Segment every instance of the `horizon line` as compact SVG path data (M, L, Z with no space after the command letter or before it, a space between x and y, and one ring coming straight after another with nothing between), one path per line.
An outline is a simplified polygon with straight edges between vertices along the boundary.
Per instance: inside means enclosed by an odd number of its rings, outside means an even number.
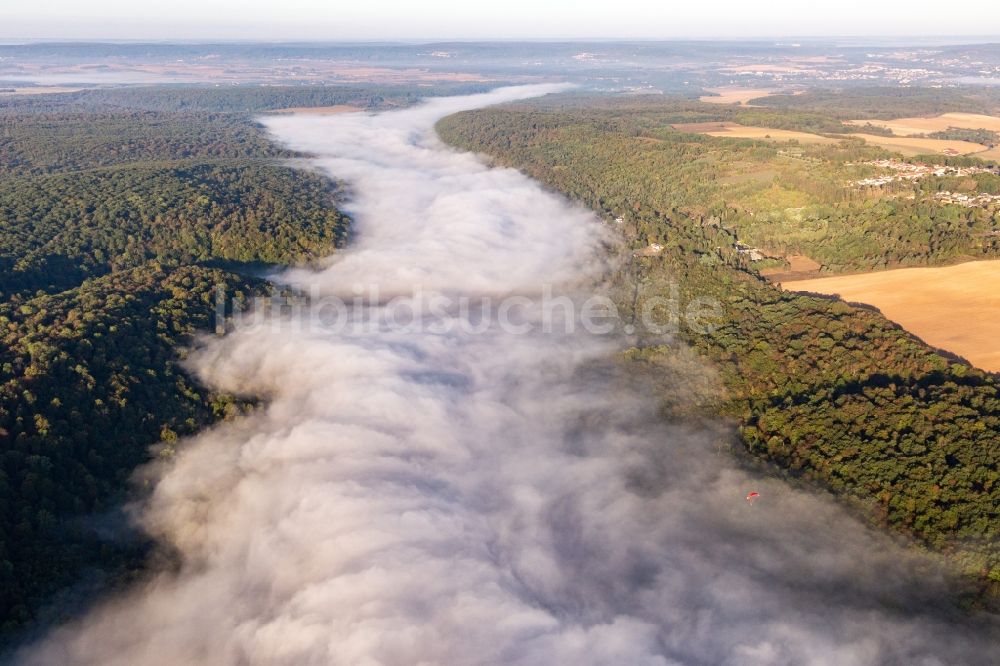
M662 37L616 37L559 36L543 37L430 37L334 38L200 37L196 38L174 37L140 37L130 38L108 37L28 37L0 35L0 45L70 44L176 44L199 45L228 44L265 44L356 45L401 44L410 45L452 43L568 43L576 42L599 43L708 43L770 42L777 40L794 40L807 43L828 40L850 40L899 41L912 40L916 42L941 41L953 39L962 40L967 45L989 45L1000 42L1000 34L964 34L916 35L853 35L849 34L805 35L788 34L736 36Z

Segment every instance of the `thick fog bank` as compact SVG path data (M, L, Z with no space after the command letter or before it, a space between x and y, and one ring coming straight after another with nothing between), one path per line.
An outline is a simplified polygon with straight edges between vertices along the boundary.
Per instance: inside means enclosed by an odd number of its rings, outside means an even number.
M662 424L652 395L611 360L623 342L578 327L512 327L480 315L503 307L496 299L475 318L449 304L428 325L401 325L381 300L349 306L346 326L300 311L278 320L246 324L196 353L196 369L211 386L268 396L268 407L241 421L222 425L187 442L160 475L142 524L183 556L181 571L158 575L20 654L22 664L451 666L482 665L851 664L985 664L997 662L996 623L957 614L947 603L946 582L824 500L773 481L747 478L716 445L718 432ZM580 302L604 270L606 234L595 216L552 195L515 171L488 168L475 157L445 149L432 133L435 120L455 111L551 91L540 85L448 99L393 113L272 118L265 121L278 141L320 156L316 165L350 184L358 240L322 270L294 270L282 278L315 295L350 299L376 285L382 294L442 293L478 306L490 299L552 292ZM545 316L531 299L521 308L520 324L539 324ZM762 495L752 506L743 499L750 489ZM422 305L411 324L430 317Z

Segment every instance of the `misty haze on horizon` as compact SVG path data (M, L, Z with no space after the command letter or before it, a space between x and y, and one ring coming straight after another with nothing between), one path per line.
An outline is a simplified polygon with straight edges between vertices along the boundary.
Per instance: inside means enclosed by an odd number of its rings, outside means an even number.
M912 86L1000 85L1000 50L983 44L899 45L893 40L840 40L728 41L624 41L396 42L392 43L330 42L58 42L0 45L0 86L62 86L84 89L153 85L232 86L416 85L418 94L438 95L450 92L473 92L516 83L571 82L588 91L607 93L674 94L697 98L708 90L735 86L793 92L807 87ZM142 107L148 102L133 94L131 102Z
M261 0L206 2L179 0L163 6L138 5L124 0L98 0L84 4L67 0L45 0L6 8L0 38L12 38L349 40L546 39L721 39L788 36L809 37L836 35L859 37L922 35L1000 35L1000 18L993 2L973 0L963 3L960 11L917 12L912 3L847 0L831 5L806 6L790 0L777 0L765 5L725 0L707 5L696 3L655 3L642 0L624 0L611 6L597 0L533 2L514 0L500 4L453 3L448 0L430 0L417 5L399 0L378 0L348 5L309 0L290 0L279 5Z

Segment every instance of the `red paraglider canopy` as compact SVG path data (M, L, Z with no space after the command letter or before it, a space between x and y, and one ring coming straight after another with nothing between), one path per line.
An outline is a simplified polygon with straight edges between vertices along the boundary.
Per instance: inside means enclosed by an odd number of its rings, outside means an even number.
M757 492L755 491L751 491L747 494L746 499L746 501L750 504L752 505L753 501L761 495Z

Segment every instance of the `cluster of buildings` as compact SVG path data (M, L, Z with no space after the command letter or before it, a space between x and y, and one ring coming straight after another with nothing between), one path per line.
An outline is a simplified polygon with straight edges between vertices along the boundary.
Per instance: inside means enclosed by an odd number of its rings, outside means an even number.
M827 76L825 80L844 81L869 81L874 80L895 82L901 85L908 85L912 83L943 76L942 71L924 68L899 68L876 63L871 63L834 72Z
M933 48L890 51L874 51L863 54L839 52L831 57L792 56L765 58L765 62L755 64L727 63L717 73L731 76L729 84L804 83L814 82L861 83L877 82L907 87L917 85L939 88L952 87L963 82L976 83L975 78L995 79L1000 71L1000 67L992 53L984 59L983 50L976 49L963 53L950 49Z
M960 205L968 207L981 207L1000 202L1000 195L995 195L983 193L973 193L969 194L946 191L942 191L934 194L934 199L943 203Z
M849 182L849 186L866 187L880 187L894 182L909 181L913 182L928 176L966 176L980 173L993 172L990 168L974 166L970 167L959 167L936 165L914 164L888 159L858 163L862 165L871 166L892 170L892 173L874 177L866 178ZM857 164L849 162L849 166Z
M865 165L891 170L890 174L850 181L848 186L865 187L880 187L897 182L914 182L928 176L949 177L959 177L985 173L997 173L997 168L976 166L964 167L907 163L889 159L885 159L858 163L850 163L849 165ZM1000 202L1000 195L973 192L969 193L960 193L948 191L940 191L933 194L934 200L947 204L954 204L969 207L981 207Z

